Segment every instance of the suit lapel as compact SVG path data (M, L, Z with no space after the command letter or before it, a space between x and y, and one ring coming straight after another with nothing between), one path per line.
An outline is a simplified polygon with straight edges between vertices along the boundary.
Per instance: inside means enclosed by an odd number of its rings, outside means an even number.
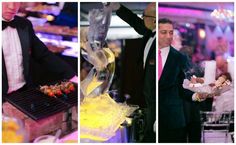
M146 59L145 66L149 65L147 64L149 63L151 62L149 62L152 57L155 57L155 51L156 45L156 41L154 40L148 53L148 55ZM156 65L156 60L155 62L156 58L152 58L155 59L154 62ZM145 67L145 68L146 68L147 67Z
M2 80L3 84L2 82L3 86L2 90L3 88L2 92L3 91L2 93L4 94L7 93L8 89L8 81L6 69L4 56L2 51Z
M148 64L151 56L151 55L155 53L156 43L156 37L155 39L152 43L151 47L149 51L146 59L145 66L147 66L147 62ZM147 31L147 33L144 38L144 44L142 52L142 56L141 59L142 57L142 61L143 63L144 52L146 45L148 41L152 34L152 31Z
M138 61L142 63L142 67L143 65L143 59L145 47L147 42L150 37L150 34L148 33L147 32L145 36L144 34L143 40L142 49L139 54L138 59Z
M26 74L28 71L29 54L29 35L28 35L29 33L27 29L27 27L17 27L17 31L19 36L21 46L23 59L23 68L24 68L23 72L25 77L28 75Z
M172 73L178 70L174 70L176 67L177 69L176 64L178 64L174 61L176 61L175 56L173 50L175 48L170 47L170 50L168 55L167 58L165 65L163 69L161 77L159 81L159 87L161 87L165 86L170 83L172 83L168 80L172 80L170 78L175 74L170 74Z

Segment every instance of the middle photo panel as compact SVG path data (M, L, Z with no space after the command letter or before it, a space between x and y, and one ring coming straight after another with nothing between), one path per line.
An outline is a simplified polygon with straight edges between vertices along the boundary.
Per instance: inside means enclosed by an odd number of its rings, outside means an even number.
M156 2L131 2L127 3L111 2L104 3L100 2L82 2L80 5L80 48L81 46L80 60L80 141L84 143L87 142L107 142L122 143L133 142L131 143L150 142L155 143L156 141L156 67Z

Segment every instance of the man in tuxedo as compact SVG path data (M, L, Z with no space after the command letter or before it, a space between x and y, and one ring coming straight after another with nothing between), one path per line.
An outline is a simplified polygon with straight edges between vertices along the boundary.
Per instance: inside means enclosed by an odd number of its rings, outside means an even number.
M77 80L76 75L72 68L63 61L57 57L51 52L48 49L39 39L35 34L31 22L27 19L16 16L21 4L20 2L3 2L2 5L2 66L2 89L3 99L10 93L20 90L25 90L28 86L32 84L31 82L29 69L30 59L33 59L43 65L48 70L63 77L63 78L68 79Z
M194 93L190 91L183 88L182 85L185 78L185 73L187 69L188 61L187 56L186 56L179 52L170 45L173 39L173 32L174 28L171 20L163 18L158 20L158 82L159 86L158 87L159 91L158 96L158 115L159 121L158 119L159 142L164 142L175 143L186 142L186 120L184 112L184 100L191 102L199 99L204 100L209 94L202 94Z
M111 3L113 10L116 10L116 14L123 20L129 24L130 26L134 28L136 32L143 36L143 45L141 50L142 50L139 55L138 68L137 68L141 75L139 76L143 79L141 79L140 84L142 89L142 93L146 101L147 107L146 117L145 118L146 120L144 132L144 137L142 142L156 142L156 135L154 131L154 125L156 118L156 81L155 83L156 77L156 41L156 4L154 3L150 3L146 8L143 13L143 14L142 18L139 17L127 8L124 6L118 3Z

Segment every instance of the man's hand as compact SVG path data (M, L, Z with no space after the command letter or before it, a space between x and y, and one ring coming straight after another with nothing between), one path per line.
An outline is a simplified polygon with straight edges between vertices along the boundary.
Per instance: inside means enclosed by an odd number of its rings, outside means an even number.
M200 93L195 93L193 100L195 101L199 101L199 102L203 101L208 98L212 98L214 95L214 94Z
M198 95L198 100L199 98L201 102L202 101L208 98L208 94L204 93L198 93L197 97Z
M113 11L117 11L120 7L120 3L116 2L111 2L109 6L110 7L111 7Z

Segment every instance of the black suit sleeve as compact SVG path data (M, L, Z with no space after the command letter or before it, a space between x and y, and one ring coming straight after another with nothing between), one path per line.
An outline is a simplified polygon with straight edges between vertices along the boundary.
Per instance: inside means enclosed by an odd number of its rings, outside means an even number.
M135 31L141 35L145 35L145 32L146 34L148 30L145 26L144 21L131 11L122 5L121 6L116 12L116 13L120 18L126 22L132 27L136 30Z
M182 58L181 63L182 61L181 66L181 73L179 75L180 80L179 78L179 83L178 87L179 85L180 96L184 99L188 101L191 101L192 103L192 95L195 93L191 91L183 88L182 83L183 85L183 81L185 78L184 70L186 70L188 66L189 63L188 60L187 56L183 55Z
M48 49L42 41L36 36L32 26L31 22L28 21L29 25L29 36L31 36L30 47L31 45L31 54L33 59L41 64L47 69L52 72L64 77L64 79L69 79L76 75L76 74L71 67L58 57L48 50Z

